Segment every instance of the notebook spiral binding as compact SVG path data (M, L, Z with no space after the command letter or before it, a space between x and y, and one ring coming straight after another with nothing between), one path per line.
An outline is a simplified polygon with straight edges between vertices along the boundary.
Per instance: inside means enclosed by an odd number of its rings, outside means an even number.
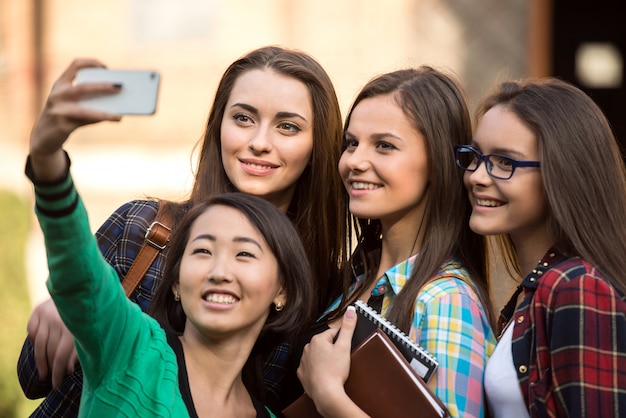
M371 326L366 330L359 332L359 327L364 327L357 322L357 329L354 336L359 339L363 339L373 330L372 326L376 326L386 333L396 344L397 348L401 351L409 363L422 379L427 382L434 373L438 366L438 362L434 355L433 355L410 339L405 333L389 321L383 317L366 303L357 299L355 306L357 313L369 320Z

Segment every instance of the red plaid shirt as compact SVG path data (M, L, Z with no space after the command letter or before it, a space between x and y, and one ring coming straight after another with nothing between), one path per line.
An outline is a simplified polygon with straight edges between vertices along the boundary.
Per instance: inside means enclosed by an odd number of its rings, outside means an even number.
M532 417L626 417L626 302L621 294L611 285L603 274L587 262L576 257L564 257L551 249L544 257L534 271L523 280L525 298L513 316L514 323L512 351L514 363L524 399Z

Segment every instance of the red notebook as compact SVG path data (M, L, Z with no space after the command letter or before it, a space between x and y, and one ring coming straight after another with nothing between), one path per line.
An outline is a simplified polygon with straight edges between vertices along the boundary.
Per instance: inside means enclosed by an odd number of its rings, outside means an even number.
M360 344L352 351L350 373L345 385L346 393L360 408L373 418L440 418L449 417L449 413L443 404L431 391L385 333L377 328ZM317 418L322 416L317 412L313 401L304 393L300 398L282 411L285 418Z

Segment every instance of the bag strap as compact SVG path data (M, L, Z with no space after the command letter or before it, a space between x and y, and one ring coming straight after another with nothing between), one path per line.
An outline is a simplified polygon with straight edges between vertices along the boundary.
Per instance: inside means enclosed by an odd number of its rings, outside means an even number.
M171 226L173 222L172 214L167 204L158 201L159 207L155 219L146 232L144 244L127 273L122 281L122 285L127 296L130 296L137 286L158 254L166 248L169 241L171 230Z

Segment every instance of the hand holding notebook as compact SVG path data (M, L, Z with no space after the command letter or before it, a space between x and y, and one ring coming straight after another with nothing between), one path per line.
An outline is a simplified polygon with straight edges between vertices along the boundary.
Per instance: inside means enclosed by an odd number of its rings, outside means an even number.
M362 323L374 320L377 325L373 327L373 331L358 344L351 353L350 372L344 387L347 396L371 417L406 417L441 418L449 416L445 407L431 391L396 346L398 339L392 340L378 323L377 316L366 310L366 314L358 314L357 328L362 327ZM282 412L286 418L321 417L309 395L305 394ZM357 314L362 307L356 306Z

